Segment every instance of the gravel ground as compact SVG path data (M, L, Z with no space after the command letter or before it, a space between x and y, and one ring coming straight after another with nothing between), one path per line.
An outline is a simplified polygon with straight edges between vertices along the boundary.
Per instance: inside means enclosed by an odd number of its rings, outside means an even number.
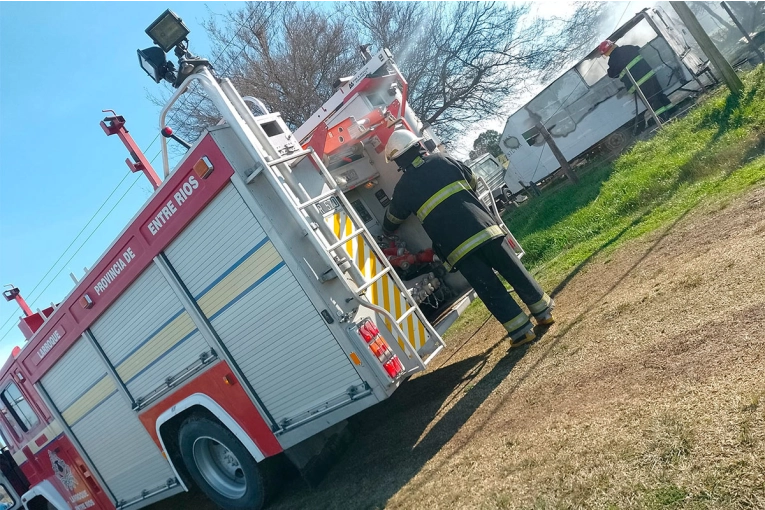
M316 489L308 489L299 478L287 482L271 509L472 508L765 508L765 188L758 188L731 201L718 202L693 211L665 229L629 243L610 255L595 257L555 292L557 323L526 349L508 352L500 324L490 317L479 329L458 334L430 371L408 381L393 397L352 419L353 441ZM154 509L214 508L195 497L184 495L156 505Z

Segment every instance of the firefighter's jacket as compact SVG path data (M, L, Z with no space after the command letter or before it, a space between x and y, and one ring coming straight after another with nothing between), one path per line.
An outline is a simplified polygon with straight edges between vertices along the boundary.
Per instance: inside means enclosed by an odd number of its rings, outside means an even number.
M672 107L667 99L665 104L659 99L663 94L663 90L653 70L640 53L640 48L633 45L617 46L609 56L607 75L612 78L618 78L623 82L629 93L635 92L635 87L627 74L627 69L654 109L657 115Z
M389 233L395 231L412 213L417 216L433 243L434 252L449 266L456 267L465 256L486 242L504 235L502 230L475 194L477 181L471 170L465 165L447 156L437 153L416 159L406 170L397 184L382 227Z
M640 85L654 75L653 70L640 54L639 47L633 45L617 46L609 56L607 73L610 78L619 78L630 92L634 92L634 87L626 73L628 69L639 86Z

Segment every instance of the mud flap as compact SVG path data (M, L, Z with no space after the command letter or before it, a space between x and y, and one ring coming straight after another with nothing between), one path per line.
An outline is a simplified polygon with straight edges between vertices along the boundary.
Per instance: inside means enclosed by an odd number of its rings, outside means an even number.
M347 420L344 420L301 442L289 448L284 452L286 456L298 470L301 476L312 489L319 484L331 467L348 447L353 439L353 435L349 429Z

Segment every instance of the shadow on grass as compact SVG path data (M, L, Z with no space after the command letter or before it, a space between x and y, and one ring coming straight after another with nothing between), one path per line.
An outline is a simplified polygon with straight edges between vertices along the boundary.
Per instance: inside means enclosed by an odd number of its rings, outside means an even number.
M384 507L387 501L414 478L433 457L459 432L474 413L504 380L527 351L527 346L511 351L485 375L479 376L495 350L504 348L508 344L501 339L483 353L439 368L406 382L391 398L351 418L349 425L354 437L347 450L320 484L309 493L301 481L295 481L291 490L285 490L285 496L274 501L274 508L346 508L371 509Z
M690 160L681 167L675 185L669 190L673 193L681 184L694 182L722 171L727 177L749 162L765 153L765 129L751 131L744 137L725 147L720 147L719 143L710 142L706 147L696 152Z
M558 293L563 290L570 281L586 266L599 254L607 248L615 243L629 230L640 223L650 212L646 211L636 218L615 235L596 249L585 259L571 270L561 282L551 291L550 296L554 299Z
M753 102L758 91L758 87L753 87L742 95L737 95L731 94L727 97L723 108L719 110L714 110L702 119L701 124L702 127L710 127L717 126L717 131L713 138L715 141L729 131L743 126L747 121L746 117L741 113Z
M426 490L450 469L459 469L454 464L457 455L485 429L496 412L506 404L529 376L537 371L569 331L597 308L646 258L673 230L693 208L688 208L647 248L645 253L571 321L559 328L551 339L542 331L534 348L534 361L527 364L510 385L503 386L501 397L495 398L487 408L486 402L507 379L527 352L528 346L509 351L488 373L482 375L495 351L506 348L507 344L500 338L483 353L449 364L450 360L481 331L488 320L435 369L408 382L389 399L352 418L349 423L354 436L346 451L316 488L309 491L301 481L295 481L274 504L275 509L297 508L318 509L381 509L405 486L409 493ZM603 244L585 261L576 267L554 293L559 293L594 255L617 241L630 228L640 223L646 213ZM508 429L499 426L495 432L502 435L513 426L508 422Z
M625 270L615 283L608 288L584 310L579 313L572 321L555 332L555 336L549 341L544 340L544 332L540 333L535 361L525 368L511 387L506 389L501 399L492 404L492 409L483 409L481 422L472 425L472 431L460 437L460 445L455 447L453 451L442 456L438 463L429 465L429 471L437 472L451 461L464 445L469 444L476 434L484 428L495 411L505 405L528 376L536 371L566 334L596 308L621 284L670 233L674 228L693 208L689 208L664 230L661 235L634 264ZM470 414L479 406L474 404L484 401L504 379L520 358L515 358L512 352L500 362L474 387L479 390L475 396L480 401L460 407L461 402L449 411L448 415L454 410L457 420L450 422L444 418L434 427L422 442L423 445L444 421L445 431L449 432L448 437L437 436L434 447L451 438L453 426L462 424L467 417L461 414L468 409L473 409ZM430 481L430 477L426 476L419 481L410 484L410 488L415 491ZM626 232L629 226L596 250L600 251L614 242ZM429 449L427 453L435 455L440 448ZM646 215L643 214L632 223L637 224ZM578 272L586 261L574 270ZM438 377L440 370L431 375Z

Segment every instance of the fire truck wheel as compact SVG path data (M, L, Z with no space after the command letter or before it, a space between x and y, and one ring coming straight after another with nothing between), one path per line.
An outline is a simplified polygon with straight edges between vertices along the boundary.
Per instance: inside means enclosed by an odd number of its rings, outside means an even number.
M218 423L204 418L190 418L182 424L179 434L179 444L181 456L190 475L198 487L215 503L223 509L237 510L241 509L258 510L262 508L266 499L264 478L256 462L237 438L227 429Z

